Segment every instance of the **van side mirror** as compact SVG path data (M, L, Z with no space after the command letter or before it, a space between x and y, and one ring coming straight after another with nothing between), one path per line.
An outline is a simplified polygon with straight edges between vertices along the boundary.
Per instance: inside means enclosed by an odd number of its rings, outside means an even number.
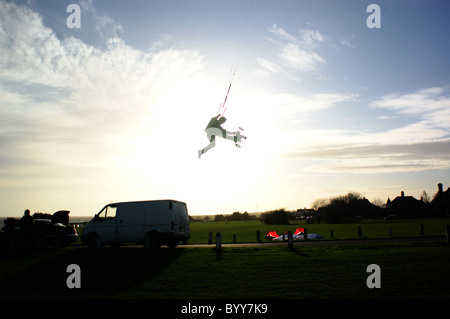
M98 214L95 214L94 218L94 222L99 221L99 217Z

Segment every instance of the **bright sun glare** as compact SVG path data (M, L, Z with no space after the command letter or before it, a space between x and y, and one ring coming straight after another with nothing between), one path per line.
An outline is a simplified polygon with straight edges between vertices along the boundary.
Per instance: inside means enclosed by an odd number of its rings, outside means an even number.
M220 211L238 210L242 207L227 207L231 203L251 206L247 209L254 209L259 197L263 199L271 195L264 193L265 185L271 181L271 176L276 174L281 145L277 128L273 120L273 114L264 111L264 104L257 105L250 94L240 94L231 98L225 116L228 120L222 126L229 131L237 131L239 127L244 128L242 134L248 137L241 143L241 148L237 148L233 142L218 137L215 147L198 159L198 151L209 144L204 130L210 118L216 115L223 94L221 88L213 86L208 78L198 78L193 81L186 81L179 84L173 94L169 92L158 100L158 111L148 115L149 119L142 121L153 123L139 128L139 134L130 143L130 154L124 167L131 167L131 171L143 190L147 190L147 197L168 197L180 199L190 199L190 209L195 211L195 206L212 207ZM157 190L149 188L150 184L159 186ZM214 213L207 210L202 213ZM253 199L248 203L249 198Z

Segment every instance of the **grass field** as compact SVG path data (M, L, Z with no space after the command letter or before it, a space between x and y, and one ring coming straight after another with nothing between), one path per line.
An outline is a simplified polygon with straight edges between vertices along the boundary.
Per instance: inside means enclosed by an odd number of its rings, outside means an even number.
M176 249L164 248L157 252L149 253L136 246L126 246L117 250L107 247L95 253L80 244L58 249L51 249L45 252L14 256L0 259L0 299L15 298L126 298L179 299L253 299L257 298L272 299L339 299L358 298L369 299L450 298L450 246L445 240L437 239L420 243L412 238L410 242L340 245L326 245L304 246L299 242L291 251L287 246L239 247L226 247L219 253L214 250L214 245L206 248L180 247ZM266 231L275 230L281 234L286 226L270 226L254 221L250 222L208 223L192 223L191 230L193 243L207 243L207 233L221 231L224 242L232 242L232 233L237 234L238 242L255 242L256 230L260 230L262 238ZM404 237L418 237L419 220L383 223L361 223L363 236L371 238L387 236L386 226L392 227L393 236ZM310 233L318 233L327 238L330 230L334 229L336 239L346 239L357 238L356 224L344 225L314 224L307 225ZM69 289L66 284L67 268L71 264L78 264L81 270L81 289ZM369 274L366 270L369 264L378 264L381 269L381 289L369 289L365 283ZM437 236L445 235L444 227L447 221L423 221L426 235ZM290 225L292 231L298 225Z
M331 299L354 298L450 298L450 246L444 242L427 242L425 243L368 244L360 245L297 247L291 252L286 246L257 248L224 248L220 254L209 248L190 248L164 249L152 254L144 252L142 248L127 247L116 250L107 248L94 255L83 247L71 247L52 252L44 256L24 256L1 262L1 298L137 298L200 299L231 298L243 299L250 298L279 298L286 299L309 298ZM66 266L75 263L81 267L81 289L68 289L66 285ZM376 263L381 267L381 289L369 289L365 283L369 275L366 271L367 265Z
M256 242L256 233L259 229L261 236L261 240L265 241L264 236L270 231L276 230L280 236L285 230L294 232L297 227L302 227L307 228L308 232L318 234L329 240L331 232L333 229L334 239L354 239L358 238L358 226L361 226L361 234L363 238L383 238L416 237L420 236L419 231L419 224L423 223L426 236L446 236L445 226L450 224L450 220L432 219L426 220L370 221L364 221L359 223L345 224L328 224L324 223L314 224L308 224L300 222L293 222L289 225L266 225L259 221L234 221L226 223L224 222L195 222L190 224L191 236L189 243L207 243L208 239L208 233L212 232L214 242L217 231L221 233L223 243L233 243L233 234L236 234L237 243Z

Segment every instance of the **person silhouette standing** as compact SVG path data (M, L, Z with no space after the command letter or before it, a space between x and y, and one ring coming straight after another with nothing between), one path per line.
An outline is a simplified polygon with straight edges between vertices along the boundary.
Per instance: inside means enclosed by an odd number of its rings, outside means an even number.
M33 246L34 242L34 229L35 223L34 218L31 216L29 208L24 211L24 216L19 220L19 224L21 233L21 243L26 250L31 250Z

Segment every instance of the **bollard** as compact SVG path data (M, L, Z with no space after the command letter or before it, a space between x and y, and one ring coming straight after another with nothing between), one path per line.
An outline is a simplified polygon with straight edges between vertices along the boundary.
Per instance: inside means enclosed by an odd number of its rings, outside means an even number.
M308 239L307 234L308 236L308 231L306 227L304 229L304 235L303 233L304 237L304 240L307 240Z
M390 227L388 230L388 236L391 237L392 237L392 230Z
M293 250L294 247L292 246L294 245L293 240L293 235L291 231L289 231L288 234L288 248L291 250Z
M446 233L447 241L450 245L450 225L446 225Z
M361 237L362 235L361 225L360 227L359 225L357 230L358 232L358 237Z
M216 250L219 251L221 250L221 233L219 232L217 233L216 234Z
M233 234L233 243L236 244L237 243L236 238L236 234Z
M212 232L209 232L208 237L208 244L212 244Z
M334 236L334 231L332 230L330 230L330 236L333 240Z
M424 235L424 225L425 224L421 223L419 225L419 233L420 235Z
M261 231L257 230L256 235L256 240L257 242L261 242L260 236L260 232Z

